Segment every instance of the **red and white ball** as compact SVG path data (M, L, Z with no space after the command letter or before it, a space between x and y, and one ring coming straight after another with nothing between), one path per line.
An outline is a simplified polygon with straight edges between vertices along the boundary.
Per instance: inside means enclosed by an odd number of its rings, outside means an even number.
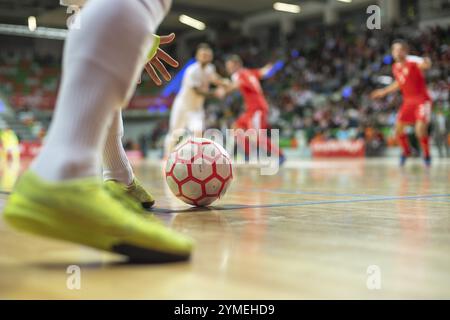
M209 205L219 198L223 197L233 178L233 173L231 161L229 155L223 147L211 140L203 138L189 138L178 145L168 158L165 169L166 180L169 187L176 197L188 204L195 206L205 206Z

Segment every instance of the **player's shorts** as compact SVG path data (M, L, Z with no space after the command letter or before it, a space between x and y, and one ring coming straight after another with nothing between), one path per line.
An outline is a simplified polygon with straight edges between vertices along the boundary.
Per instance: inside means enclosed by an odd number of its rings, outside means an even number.
M203 110L190 110L183 106L179 104L174 103L170 116L169 127L170 132L174 133L176 131L184 130L188 130L192 133L202 132L204 128L204 119L205 115Z
M236 120L235 125L235 127L240 128L245 130L248 129L267 129L268 127L267 115L267 111L263 110L249 110L245 112Z
M428 100L414 103L403 103L398 114L398 121L409 124L414 124L419 121L429 123L431 118L431 113L432 103Z

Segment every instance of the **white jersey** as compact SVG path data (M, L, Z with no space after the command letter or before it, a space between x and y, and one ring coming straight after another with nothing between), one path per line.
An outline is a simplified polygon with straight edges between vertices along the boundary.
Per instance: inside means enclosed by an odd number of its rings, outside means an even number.
M208 91L211 83L216 72L215 68L213 64L209 64L202 68L199 62L195 62L187 68L184 74L180 91L176 97L173 105L186 110L198 111L203 110L203 108L205 97L197 93L193 88L198 88L203 91Z

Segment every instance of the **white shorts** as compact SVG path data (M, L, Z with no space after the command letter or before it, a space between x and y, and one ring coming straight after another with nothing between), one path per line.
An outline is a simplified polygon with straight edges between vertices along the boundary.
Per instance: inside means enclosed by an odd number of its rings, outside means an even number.
M204 127L204 119L205 115L203 109L199 110L190 110L178 103L174 103L170 116L169 127L169 131L172 132L184 130L188 130L191 133L198 133L203 131Z

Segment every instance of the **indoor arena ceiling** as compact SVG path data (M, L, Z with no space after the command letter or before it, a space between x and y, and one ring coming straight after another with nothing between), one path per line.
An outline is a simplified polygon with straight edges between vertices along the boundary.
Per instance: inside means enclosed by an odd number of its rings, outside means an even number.
M248 15L260 12L271 10L275 0L255 0L251 1L247 0L174 0L171 12L164 22L163 28L178 31L190 28L181 24L178 20L179 14L185 14L205 22L207 24L218 24L234 20L238 20ZM64 8L59 5L59 0L0 0L0 23L26 25L28 16L36 16L38 21L38 25L52 27L64 27L67 16ZM294 4L304 4L313 0L304 1L284 0L282 1ZM326 0L319 0L325 4ZM320 2L316 0L315 3Z

